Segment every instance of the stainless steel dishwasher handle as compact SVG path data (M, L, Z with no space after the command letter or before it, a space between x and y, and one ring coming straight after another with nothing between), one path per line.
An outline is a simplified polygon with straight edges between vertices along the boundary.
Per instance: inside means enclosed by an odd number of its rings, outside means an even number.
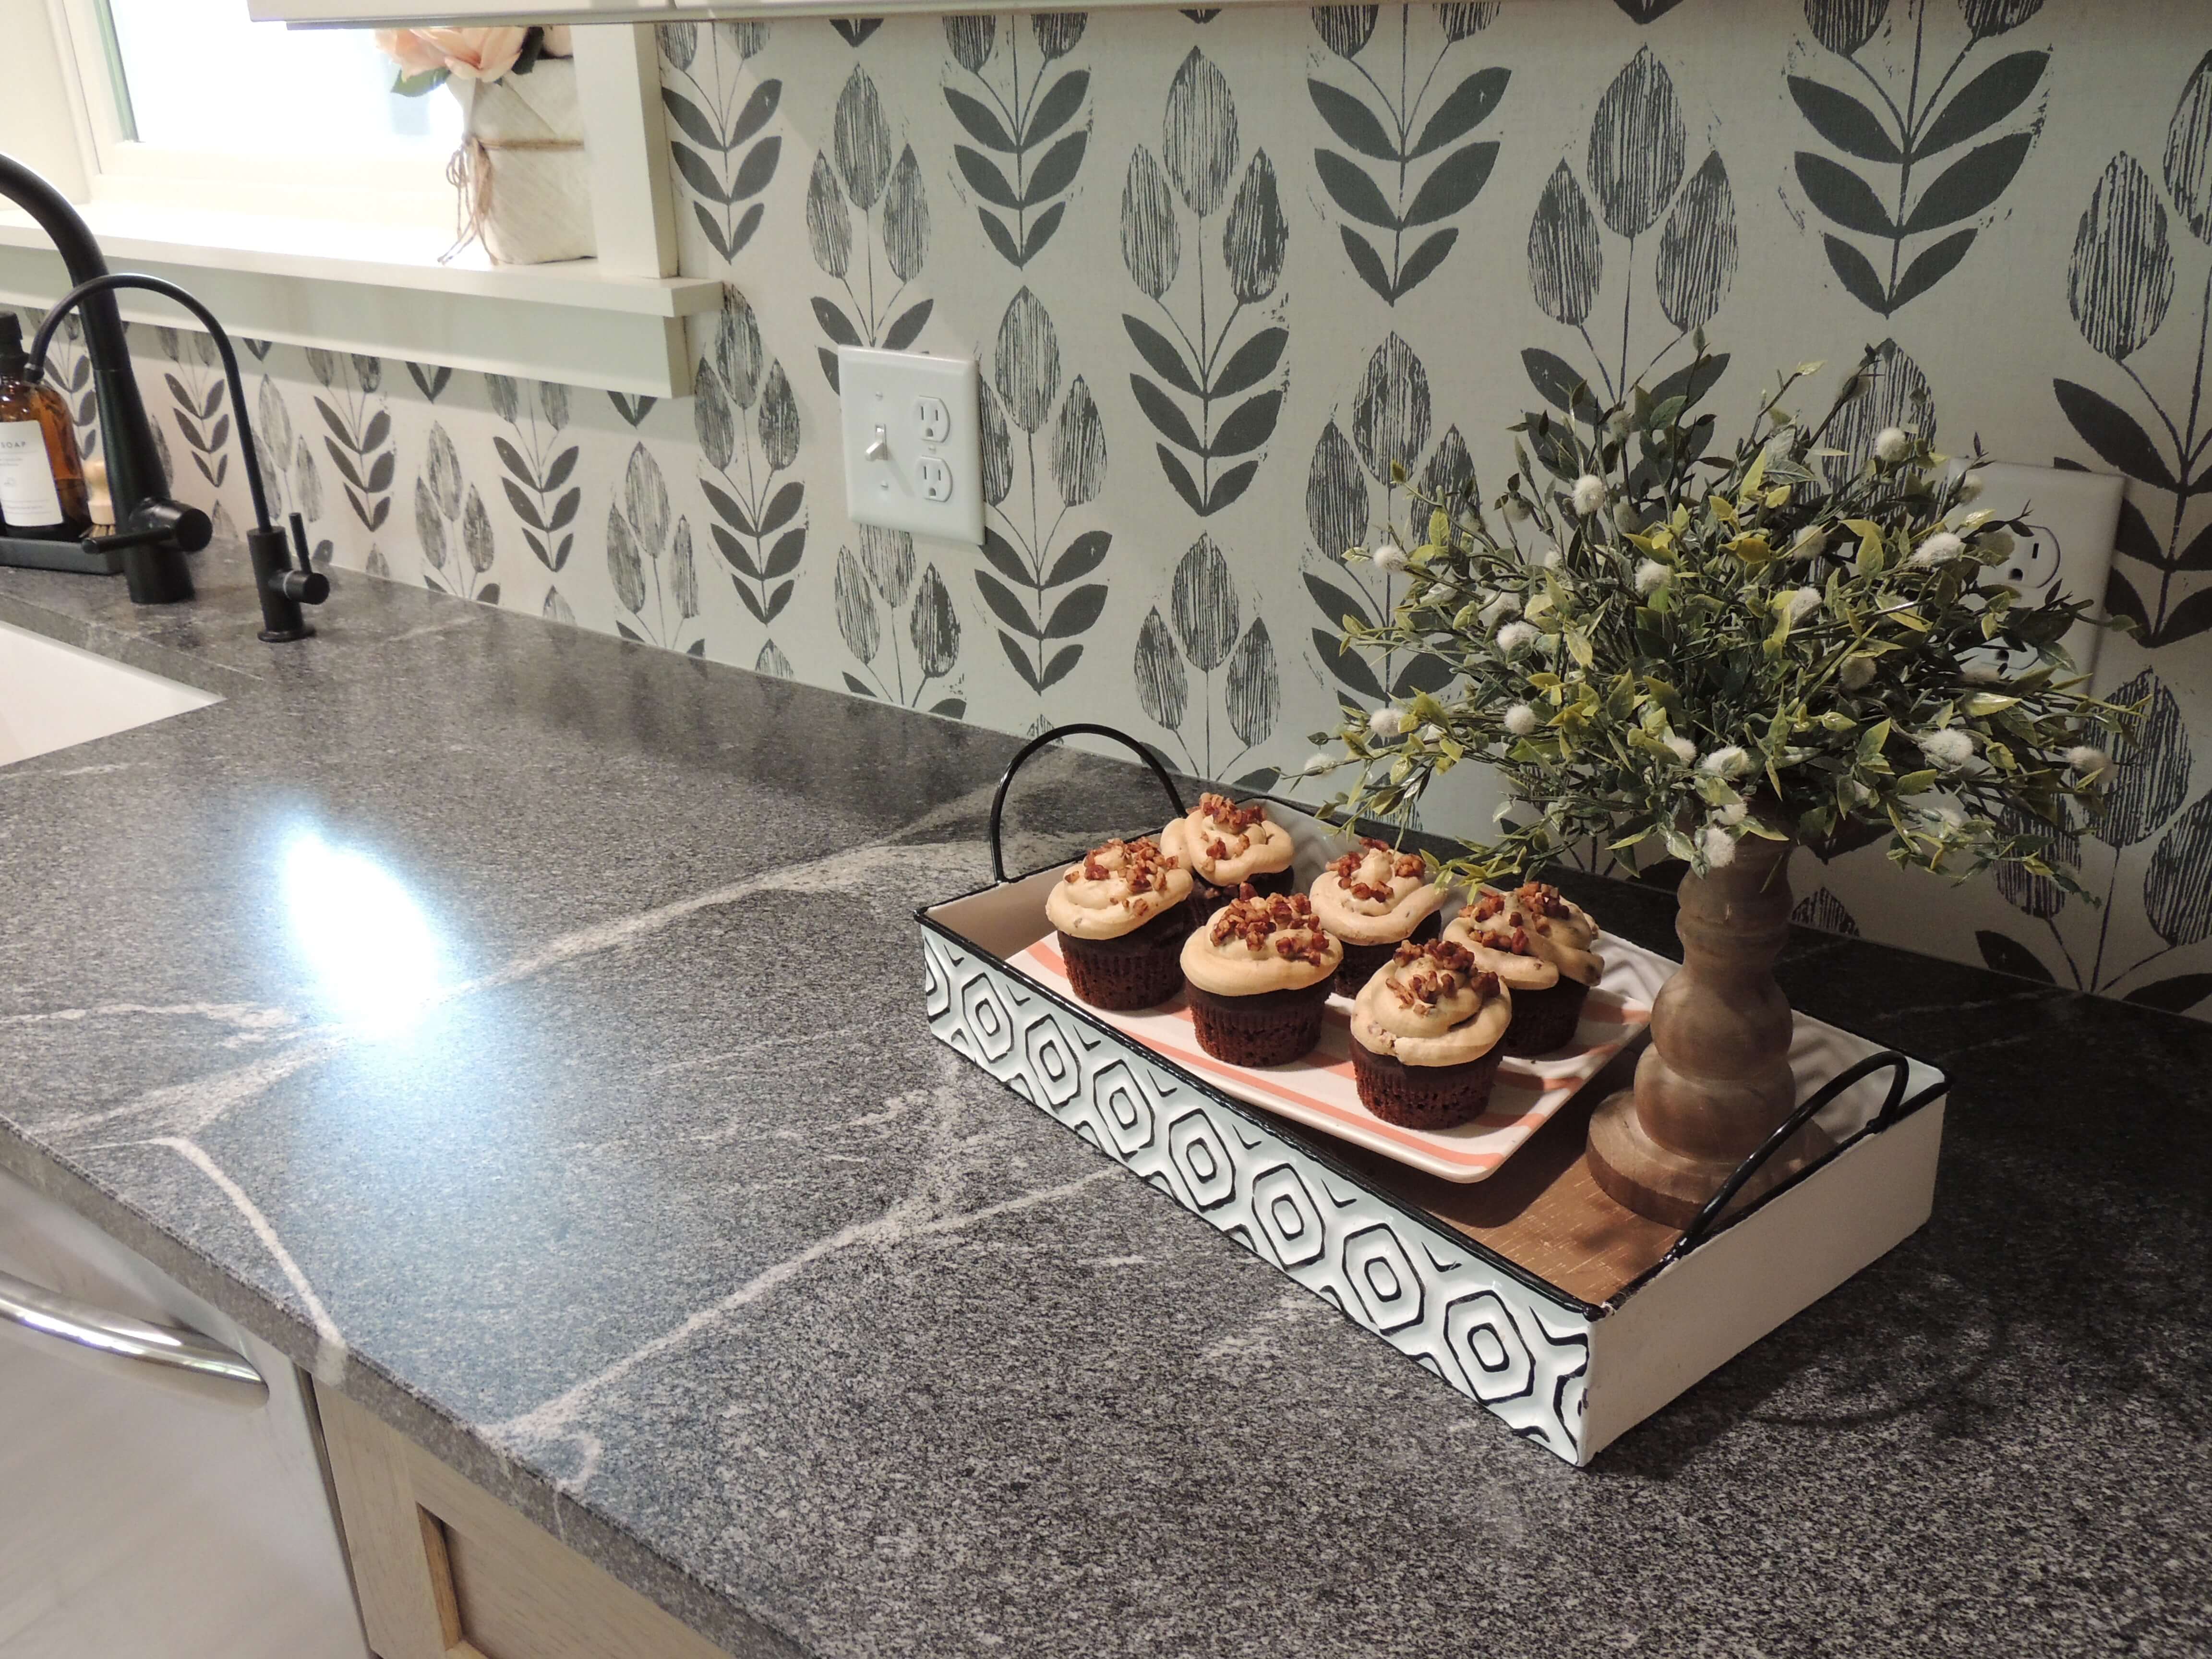
M0 1272L0 1322L28 1334L75 1345L85 1357L123 1374L183 1383L188 1391L242 1407L258 1407L267 1398L267 1386L258 1371L241 1355L193 1330L152 1323L53 1291Z

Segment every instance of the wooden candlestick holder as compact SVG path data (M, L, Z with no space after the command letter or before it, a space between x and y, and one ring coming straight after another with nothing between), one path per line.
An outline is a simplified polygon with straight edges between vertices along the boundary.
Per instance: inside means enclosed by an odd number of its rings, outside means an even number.
M1787 937L1791 900L1785 867L1793 843L1747 835L1739 842L1734 861L1704 876L1686 873L1680 884L1676 931L1684 948L1683 966L1655 999L1650 1044L1638 1063L1632 1086L1602 1102L1591 1120L1588 1146L1589 1167L1599 1185L1618 1202L1639 1214L1675 1227L1686 1226L1747 1157L1792 1113L1797 1093L1790 1063L1794 1016L1772 971ZM1747 1203L1826 1148L1811 1126L1763 1168L1736 1200Z

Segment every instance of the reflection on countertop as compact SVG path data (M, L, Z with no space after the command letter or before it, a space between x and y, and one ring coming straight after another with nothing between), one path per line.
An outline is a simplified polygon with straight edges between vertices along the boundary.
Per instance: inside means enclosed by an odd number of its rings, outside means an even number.
M213 560L194 606L135 611L116 582L0 572L0 617L222 692L222 703L0 771L0 1162L70 1202L489 1489L732 1650L848 1655L1553 1654L1584 1643L1673 1651L1917 1653L1966 1628L2022 1651L2175 1650L2204 1632L2212 1566L2198 1492L2212 1338L2212 1028L1853 941L1802 934L1784 972L1798 1006L1944 1065L1957 1079L1932 1226L1577 1472L1516 1444L1495 1422L941 1049L924 1029L913 906L981 883L988 792L1016 740L349 575L307 643L273 650L254 641L242 564ZM1021 791L1022 866L1158 812L1133 768L1067 757ZM1615 931L1666 947L1668 896L1601 883L1589 901Z

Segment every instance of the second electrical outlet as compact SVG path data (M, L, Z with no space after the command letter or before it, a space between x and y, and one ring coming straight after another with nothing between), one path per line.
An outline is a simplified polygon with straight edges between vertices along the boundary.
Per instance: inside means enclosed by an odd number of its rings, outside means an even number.
M974 360L847 347L837 351L848 515L857 523L903 530L935 538L981 545L982 528L978 368Z

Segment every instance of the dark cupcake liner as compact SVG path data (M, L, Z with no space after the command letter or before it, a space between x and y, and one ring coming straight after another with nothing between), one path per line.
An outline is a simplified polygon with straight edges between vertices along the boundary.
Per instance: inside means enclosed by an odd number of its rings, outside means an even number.
M1413 929L1410 933L1399 940L1373 945L1342 941L1344 958L1331 984L1336 993L1354 998L1373 975L1393 959L1399 946L1408 939L1420 943L1437 938L1441 929L1441 918L1433 911Z
M1308 988L1228 997L1190 984L1188 1000L1199 1046L1217 1059L1241 1066L1266 1066L1291 1063L1311 1052L1319 1042L1330 981L1324 979Z
M1397 1126L1419 1130L1439 1130L1452 1127L1477 1117L1486 1106L1503 1057L1502 1046L1471 1060L1441 1066L1408 1066L1394 1056L1373 1053L1355 1038L1351 1045L1357 1088L1363 1104L1377 1118Z
M1541 1055L1568 1046L1574 1038L1590 988L1563 975L1556 985L1540 990L1511 989L1512 1020L1499 1047L1504 1054L1515 1056Z
M1073 994L1086 1004L1109 1012L1132 1012L1155 1006L1171 999L1183 986L1179 953L1191 925L1187 908L1176 905L1129 933L1106 939L1083 939L1061 932L1056 934Z

